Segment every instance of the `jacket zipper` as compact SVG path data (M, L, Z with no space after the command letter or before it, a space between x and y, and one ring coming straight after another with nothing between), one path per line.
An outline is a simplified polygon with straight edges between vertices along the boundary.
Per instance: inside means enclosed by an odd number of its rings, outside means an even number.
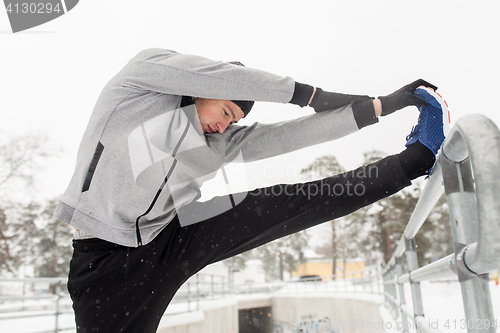
M142 246L142 238L140 232L139 226L139 222L140 218L146 215L151 211L154 206L167 182L177 163L177 159L176 161L175 158L170 169L162 183L161 187L160 188L157 192L153 200L148 208L146 212L139 216L136 220L136 232L138 244L138 246Z
M190 123L188 122L181 137L178 142L172 153L172 157L174 158L172 165L163 181L154 198L150 205L146 211L146 212L139 216L136 220L136 234L138 246L142 246L142 239L139 226L139 222L140 218L146 215L151 211L159 197L163 189L166 185L177 163L177 161L175 158L177 152L179 148L186 136L190 125Z

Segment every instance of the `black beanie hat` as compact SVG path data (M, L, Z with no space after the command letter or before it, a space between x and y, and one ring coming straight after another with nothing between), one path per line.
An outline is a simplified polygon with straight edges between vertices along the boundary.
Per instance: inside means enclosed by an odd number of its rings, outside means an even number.
M244 114L244 118L249 113L252 108L254 104L254 102L252 101L231 100L234 103L240 107Z
M245 118L252 108L254 104L254 101L233 100L230 100L234 103L238 106L239 106L243 113ZM236 65L240 66L245 67L241 62L237 61L233 61L228 63Z

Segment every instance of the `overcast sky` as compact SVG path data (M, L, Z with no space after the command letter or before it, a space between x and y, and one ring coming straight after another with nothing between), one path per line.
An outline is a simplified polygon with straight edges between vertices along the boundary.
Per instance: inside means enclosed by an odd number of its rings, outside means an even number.
M0 140L25 133L43 131L47 133L54 144L65 149L61 157L48 163L43 176L43 193L55 197L64 191L73 171L79 142L99 93L108 80L136 53L145 48L160 47L226 61L239 60L246 65L282 75L331 91L377 96L387 94L418 78L423 78L435 84L450 106L452 122L469 113L482 113L499 125L500 119L498 100L500 69L500 2L495 0L485 1L334 1L286 1L254 0L250 1L82 0L72 11L53 21L21 33L12 34L6 12L0 9ZM294 181L301 169L318 157L327 154L334 154L346 168L354 168L362 162L362 153L376 148L394 154L403 149L406 137L419 114L416 108L408 108L381 119L380 123L340 140L299 151L265 163L269 182ZM275 122L311 114L313 109L259 102L242 124Z

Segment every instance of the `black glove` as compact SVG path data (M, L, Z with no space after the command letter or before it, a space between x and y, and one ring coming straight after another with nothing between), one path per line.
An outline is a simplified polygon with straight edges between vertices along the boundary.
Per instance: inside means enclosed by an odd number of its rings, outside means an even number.
M433 89L437 91L437 87L422 79L419 79L403 87L389 95L385 96L378 97L382 104L382 112L381 116L385 116L390 114L398 110L411 105L418 106L422 106L427 105L427 102L419 97L413 95L414 90L422 85Z
M324 91L320 88L316 88L316 91L310 105L317 112L336 109L349 104L373 99L372 97L364 95L352 95L336 93Z

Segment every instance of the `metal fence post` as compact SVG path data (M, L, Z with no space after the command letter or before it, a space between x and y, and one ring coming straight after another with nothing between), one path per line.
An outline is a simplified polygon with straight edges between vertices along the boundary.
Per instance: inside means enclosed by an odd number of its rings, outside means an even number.
M393 308L395 316L393 317L397 318L399 316L400 310L398 303L397 286L396 288L397 282L392 282L390 286L391 290L391 293L394 301L393 304ZM396 280L396 268L394 265L391 269L391 280L394 281Z
M343 277L344 286L344 290L347 294L348 291L346 278L345 271L345 266L344 268Z
M199 288L199 274L196 274L196 309L198 312L199 308L199 301L200 297Z
M455 256L459 256L462 249L467 245L478 241L478 232L479 220L474 188L474 182L472 176L471 164L468 158L460 163L455 163L442 156L440 159L443 169L445 188L449 207L451 224L454 242L454 248ZM465 313L465 323L469 333L476 332L496 332L494 325L494 317L487 275L474 275L469 272L464 272L458 269L457 273L461 287L463 301Z
M223 298L225 297L227 293L227 290L228 286L227 288L226 278L224 277L222 277L222 294Z
M55 327L54 332L57 333L59 332L59 323L58 323L60 311L60 307L61 291L61 281L58 281L56 285L56 301L55 308L56 306L55 319Z
M368 281L370 290L370 293L373 293L373 279L372 274L373 272L371 268L369 272L369 277Z
M188 300L188 312L191 312L190 304L191 300L190 286L190 282L188 280L187 284Z
M415 323L417 323L417 317L424 317L424 314L420 282L416 282L410 279L410 283L412 295L413 306ZM414 238L410 239L405 238L405 242L406 254L408 269L410 273L418 268L418 262L416 250L416 244ZM417 332L421 332L420 327L416 324Z
M399 308L401 316L403 328L403 332L407 333L408 331L407 319L406 315L402 310L401 306L403 306L406 304L405 297L404 289L404 285L400 283L396 283L398 284L399 294L399 302L400 308ZM396 276L399 277L403 274L402 262L402 258L400 257L396 257Z
M22 293L23 300L22 302L23 304L22 311L26 310L24 308L24 299L26 292L25 293L26 282L23 282Z
M382 282L383 294L382 294L384 298L384 303L387 307L388 301L387 303L386 291L386 287L385 283L386 279L386 274L387 274L386 272L382 272Z
M379 273L379 269L380 269L378 265L376 267L376 281L378 293L381 294L381 287L380 282L381 284L380 278L380 274L382 273Z
M214 283L214 275L210 275L211 277L211 289L212 299L215 299Z

